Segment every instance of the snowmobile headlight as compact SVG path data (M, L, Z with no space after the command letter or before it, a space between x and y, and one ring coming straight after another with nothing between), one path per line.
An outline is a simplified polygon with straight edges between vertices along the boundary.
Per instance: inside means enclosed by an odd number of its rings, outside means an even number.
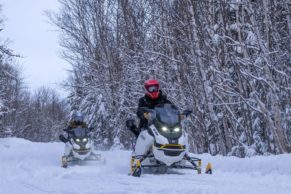
M164 126L161 128L163 132L167 132L168 130L168 128Z
M80 142L80 139L78 138L76 138L76 142Z
M89 140L87 138L83 138L83 142L87 142Z
M174 128L174 132L180 132L180 128L179 127L175 127L177 128Z

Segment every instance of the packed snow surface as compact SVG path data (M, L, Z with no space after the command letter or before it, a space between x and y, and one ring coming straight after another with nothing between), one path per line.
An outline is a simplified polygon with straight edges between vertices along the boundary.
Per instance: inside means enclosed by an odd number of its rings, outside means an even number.
M97 164L93 162L71 166L66 169L60 167L61 156L64 148L64 143L36 143L21 139L13 138L1 138L0 143L0 194L95 194L99 193L122 194L138 194L149 193L181 194L185 193L194 194L291 194L291 154L286 154L275 156L260 156L242 159L234 157L211 156L207 154L195 155L202 159L204 169L207 162L211 162L215 171L212 175L204 174L198 175L195 171L189 170L173 170L167 174L144 174L139 178L128 176L130 159L130 152L117 150L111 151L100 152L106 160L106 164Z

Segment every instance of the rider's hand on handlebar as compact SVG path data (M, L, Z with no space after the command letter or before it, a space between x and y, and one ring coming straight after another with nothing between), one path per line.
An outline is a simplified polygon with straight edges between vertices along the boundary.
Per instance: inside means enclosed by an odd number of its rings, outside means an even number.
M180 115L180 119L183 120L184 119L192 113L192 111L190 110L184 110Z
M150 114L146 112L142 115L144 115L144 118L149 119L150 115Z

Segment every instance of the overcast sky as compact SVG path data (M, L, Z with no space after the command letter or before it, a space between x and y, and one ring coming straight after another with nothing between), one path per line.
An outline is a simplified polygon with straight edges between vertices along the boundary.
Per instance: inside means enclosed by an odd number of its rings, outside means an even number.
M59 6L58 0L0 0L0 4L2 5L2 16L4 16L4 29L1 33L1 38L2 40L7 38L12 41L8 46L10 48L17 54L19 54L25 58L17 60L23 70L23 75L27 84L32 90L44 85L57 89L62 94L66 93L60 89L59 85L67 76L67 71L70 67L69 64L59 57L61 48L58 44L58 33L55 27L48 23L48 19L44 14L44 10L48 9L57 11Z

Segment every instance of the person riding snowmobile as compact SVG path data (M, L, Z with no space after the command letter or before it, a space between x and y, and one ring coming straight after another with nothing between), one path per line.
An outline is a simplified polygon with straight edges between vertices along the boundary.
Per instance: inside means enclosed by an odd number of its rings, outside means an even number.
M140 120L139 127L136 127L133 120L128 120L126 124L129 129L135 134L137 138L134 150L132 157L132 164L131 169L135 169L146 156L154 142L154 135L152 131L148 125L148 120L150 116L148 113L149 109L155 109L155 107L167 104L173 107L176 107L172 102L168 100L166 95L164 95L160 89L160 86L157 80L152 79L148 80L144 84L145 96L139 99L138 109L137 111L137 115ZM192 113L192 111L186 110L180 115L180 119L182 120L190 114ZM191 160L186 152L185 157L187 160Z
M65 150L63 158L64 157L68 157L71 153L72 149L72 145L69 142L70 131L71 131L76 128L88 128L87 124L84 120L84 117L82 113L77 111L78 112L73 113L73 114L70 121L69 120L69 125L66 130L65 128L64 130L66 133L66 138L64 135L63 138L59 137L65 142Z
M146 117L145 119L146 114L145 116L144 112L144 108L153 109L158 105L163 104L173 104L172 102L168 100L166 95L162 93L160 89L160 85L158 81L154 79L151 79L144 82L145 95L139 99L138 107L137 111L137 115L140 120L138 128L134 125L134 121L130 120L127 121L127 126L135 135L137 137L139 136L140 132L148 126L148 122Z
M75 112L72 116L72 118L69 123L69 125L67 129L70 130L71 130L78 127L86 128L88 127L86 122L84 121L84 117L82 113L78 112Z
M60 140L65 143L65 149L64 153L62 157L62 166L63 168L67 168L69 163L72 164L78 161L82 161L86 160L87 161L92 160L96 161L105 162L102 158L100 154L96 153L93 147L91 134L93 130L93 127L88 127L86 122L84 120L84 116L79 112L75 112L72 116L68 127L64 130L66 133L66 135L60 135Z
M134 154L135 156L139 156L142 158L148 151L153 142L153 136L150 131L151 130L147 130L148 124L148 114L144 112L144 108L150 109L154 109L157 105L166 104L174 104L169 100L168 100L166 95L164 95L160 89L160 85L158 81L154 79L151 79L144 82L145 95L139 99L137 114L137 115L140 120L139 126L138 129L135 125L133 120L128 120L126 124L129 129L134 133L137 138L134 150Z

